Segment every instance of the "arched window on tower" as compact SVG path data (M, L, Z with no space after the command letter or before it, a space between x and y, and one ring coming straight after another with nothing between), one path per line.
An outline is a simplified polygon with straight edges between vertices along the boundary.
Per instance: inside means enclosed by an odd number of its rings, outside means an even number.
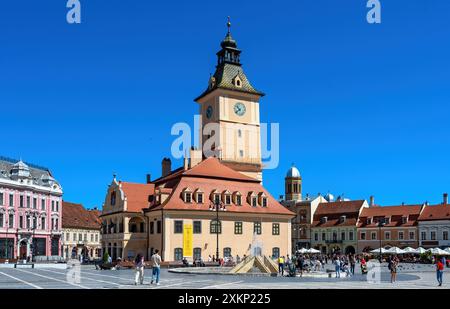
M116 191L113 191L111 194L111 199L110 203L112 207L113 206L116 204Z

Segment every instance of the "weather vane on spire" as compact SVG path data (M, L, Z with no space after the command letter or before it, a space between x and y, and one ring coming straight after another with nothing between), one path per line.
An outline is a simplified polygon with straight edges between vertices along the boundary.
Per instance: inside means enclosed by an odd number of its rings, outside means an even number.
M227 26L228 30L228 34L230 34L231 23L230 20L230 16L228 16L227 20L228 18Z

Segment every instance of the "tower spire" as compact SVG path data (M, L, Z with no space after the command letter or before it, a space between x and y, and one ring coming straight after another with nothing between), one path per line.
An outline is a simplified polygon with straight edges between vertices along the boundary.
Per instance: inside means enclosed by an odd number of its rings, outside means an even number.
M230 34L231 32L231 25L230 16L228 16L227 19L227 26L228 30L227 34Z

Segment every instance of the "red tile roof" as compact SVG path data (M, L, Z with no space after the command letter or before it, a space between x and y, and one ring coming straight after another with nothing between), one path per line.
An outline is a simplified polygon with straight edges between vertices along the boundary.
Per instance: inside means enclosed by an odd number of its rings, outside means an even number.
M422 209L422 205L402 205L400 206L393 206L373 207L365 208L362 210L358 224L358 227L364 227L369 228L374 227L378 227L378 219L385 218L390 218L390 222L384 225L384 227L408 227L417 225L417 220L420 214ZM408 221L403 224L403 219L404 215L408 217ZM370 224L367 224L367 217L372 219ZM375 218L377 220L372 220Z
M125 197L127 200L127 207L126 211L131 212L141 212L145 208L149 208L149 196L154 194L154 184L145 184L125 182L120 182L121 189L124 193Z
M356 213L354 212L359 213L359 212L365 201L366 200L356 200L352 201L344 201L324 203L320 203L315 213L315 215L319 215L323 216L329 214L339 214Z
M205 160L177 177L177 182L173 187L172 193L163 205L156 205L149 210L158 210L162 208L166 210L186 210L209 211L210 203L210 195L215 189L218 193L227 190L231 192L240 192L242 196L242 206L231 205L226 207L227 212L246 213L275 214L288 215L293 217L295 214L284 207L267 192L258 180L248 177L221 164L219 160L211 157ZM182 191L187 187L193 190L200 189L204 194L204 204L199 204L194 201L186 204L182 198ZM267 196L267 207L258 206L253 207L248 203L247 196L252 191L258 194L262 192Z
M81 204L72 203L63 201L62 206L62 227L65 228L90 229L100 229L101 224L99 218L100 212L97 210L88 210L84 208Z
M317 208L314 214L312 226L315 227L321 227L344 226L356 226L359 213L361 209L365 204L365 200L356 200L354 201L343 201L324 203L320 203ZM340 217L345 215L346 219L341 223ZM327 216L327 222L322 222L321 219Z
M421 221L445 220L450 220L450 204L438 204L440 205L426 206L425 206L418 220Z

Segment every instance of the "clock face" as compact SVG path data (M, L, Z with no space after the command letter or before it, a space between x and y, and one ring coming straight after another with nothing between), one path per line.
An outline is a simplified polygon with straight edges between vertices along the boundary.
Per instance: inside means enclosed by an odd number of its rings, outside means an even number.
M234 110L235 114L237 114L239 116L243 116L245 114L246 110L246 108L244 104L239 102L234 105Z
M208 106L206 110L206 116L209 120L211 118L213 111L213 110L212 106Z

